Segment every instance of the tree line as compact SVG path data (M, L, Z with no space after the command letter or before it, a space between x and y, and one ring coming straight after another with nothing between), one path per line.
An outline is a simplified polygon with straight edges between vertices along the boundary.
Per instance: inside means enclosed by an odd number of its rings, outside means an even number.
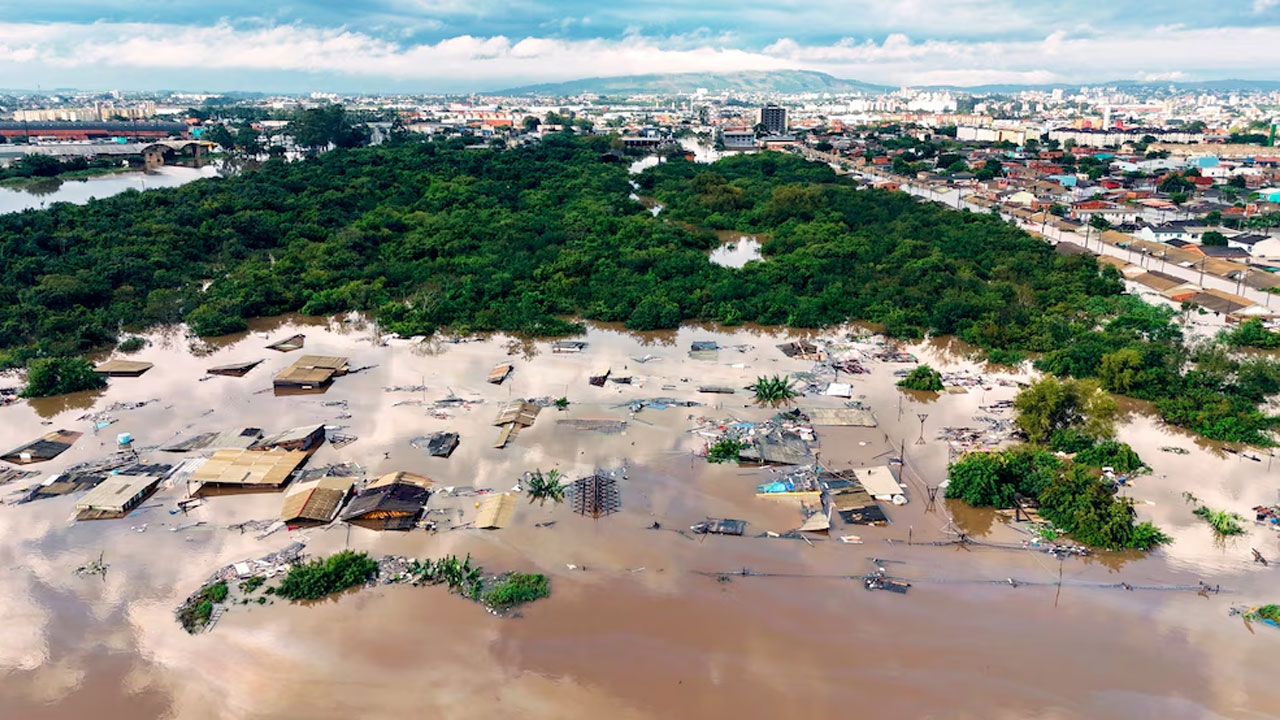
M952 210L899 193L860 188L823 165L775 152L733 156L708 166L673 157L637 176L638 192L666 205L657 219L632 198L627 170L602 160L609 138L552 134L537 145L502 151L466 148L461 140L428 141L400 134L378 147L335 150L294 162L273 159L236 177L203 179L177 188L126 192L104 200L0 216L0 366L18 366L35 357L79 354L115 344L119 334L158 324L184 322L198 335L216 335L245 330L247 318L297 311L319 315L356 310L374 313L386 329L402 333L504 331L544 337L578 332L578 319L621 322L633 330L669 329L689 320L817 328L856 319L880 323L894 337L955 334L1005 363L1034 357L1038 368L1055 375L1098 379L1108 391L1152 401L1167 420L1217 439L1264 444L1277 421L1257 406L1280 389L1280 368L1272 361L1187 345L1173 313L1124 294L1119 273L1087 256L1057 256L1050 247L993 215ZM731 269L708 262L719 230L761 234L765 261Z

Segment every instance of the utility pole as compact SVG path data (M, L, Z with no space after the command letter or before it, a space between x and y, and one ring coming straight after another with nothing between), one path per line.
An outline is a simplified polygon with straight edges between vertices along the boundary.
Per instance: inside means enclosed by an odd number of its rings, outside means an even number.
M917 416L920 422L920 434L915 444L919 445L921 444L925 444L925 440L923 436L925 420L927 419L928 415L927 413L917 413Z

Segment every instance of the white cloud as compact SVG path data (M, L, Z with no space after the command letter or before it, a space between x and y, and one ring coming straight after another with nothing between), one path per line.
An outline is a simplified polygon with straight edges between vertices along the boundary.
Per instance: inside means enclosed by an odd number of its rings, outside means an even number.
M1280 0L1253 0L1252 9L1254 13L1259 14L1267 11L1278 4L1280 4Z
M806 44L784 37L759 50L740 49L735 36L697 28L685 34L654 37L634 32L613 39L458 35L431 43L399 42L344 28L316 28L295 24L240 27L227 23L205 26L105 23L0 24L0 64L38 78L60 73L56 81L72 85L83 73L201 72L231 79L244 74L301 73L321 78L403 82L482 88L513 82L660 72L759 70L795 68L822 70L843 77L895 84L967 84L1001 82L1093 82L1126 77L1174 78L1255 75L1280 63L1280 28L1263 26L1243 29L1153 27L1142 33L1052 30L1038 38L1001 41L917 40L896 32L878 42L848 38L828 44Z

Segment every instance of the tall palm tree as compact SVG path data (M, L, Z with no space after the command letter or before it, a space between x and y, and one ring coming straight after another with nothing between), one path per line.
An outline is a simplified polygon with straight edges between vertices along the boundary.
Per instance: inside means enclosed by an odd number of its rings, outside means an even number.
M559 503L565 499L565 488L562 482L562 476L559 471L554 469L545 474L545 476L540 469L530 474L525 484L530 501L539 500L542 505L548 500Z

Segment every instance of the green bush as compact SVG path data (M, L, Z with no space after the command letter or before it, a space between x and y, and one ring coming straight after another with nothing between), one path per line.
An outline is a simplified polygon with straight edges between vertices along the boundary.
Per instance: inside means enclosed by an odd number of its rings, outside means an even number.
M908 375L897 382L898 386L911 390L940 392L944 389L941 374L925 363L914 368Z
M1052 432L1049 441L1049 446L1053 451L1071 454L1078 453L1093 447L1095 443L1094 439L1076 428L1060 428Z
M549 581L545 575L539 574L511 573L483 595L484 604L496 609L503 610L550 596Z
M1136 523L1131 499L1116 497L1107 485L1090 469L1075 465L1066 472L1059 473L1040 495L1040 515L1079 541L1087 545L1115 550L1126 549L1148 550L1171 540L1157 528L1148 522Z
M710 446L707 458L710 463L719 463L736 462L742 450L746 448L747 444L735 438L723 438Z
M220 581L202 589L197 595L185 604L178 612L178 619L181 625L190 633L196 633L207 625L211 617L215 603L220 603L226 600L228 588L225 582Z
M1130 473L1145 467L1145 464L1135 451L1126 443L1110 440L1101 442L1078 452L1074 459L1076 463L1096 468L1111 467L1118 473Z
M21 393L21 397L32 398L53 396L105 387L107 382L104 377L94 372L92 364L82 357L51 357L32 359L27 366L27 381Z
M145 347L146 343L144 338L137 336L129 336L120 341L117 347L120 351L129 353L138 351Z
M1249 319L1232 329L1223 332L1223 340L1230 345L1237 347L1249 347L1263 349L1280 349L1280 333L1266 329L1259 319Z
M972 506L1006 508L1012 506L1016 495L1035 498L1061 470L1063 464L1050 453L1028 446L1018 446L1001 452L971 452L950 466L946 497L962 500Z
M260 587L266 582L265 578L258 576L253 576L239 583L239 589L244 593L252 593Z
M323 559L316 559L304 564L294 566L279 585L275 593L290 600L311 600L318 599L349 588L365 584L376 575L379 564L365 553L345 550Z
M1150 549L1170 539L1149 523L1135 523L1131 500L1116 497L1095 471L1081 464L1065 463L1047 451L1024 444L998 452L972 452L950 466L946 497L962 500L973 506L1011 507L1016 495L1038 499L1042 517L1084 544L1112 549Z
M1205 520L1218 536L1232 536L1244 534L1243 517L1236 513L1224 510L1212 510L1204 505L1194 509L1193 514Z

